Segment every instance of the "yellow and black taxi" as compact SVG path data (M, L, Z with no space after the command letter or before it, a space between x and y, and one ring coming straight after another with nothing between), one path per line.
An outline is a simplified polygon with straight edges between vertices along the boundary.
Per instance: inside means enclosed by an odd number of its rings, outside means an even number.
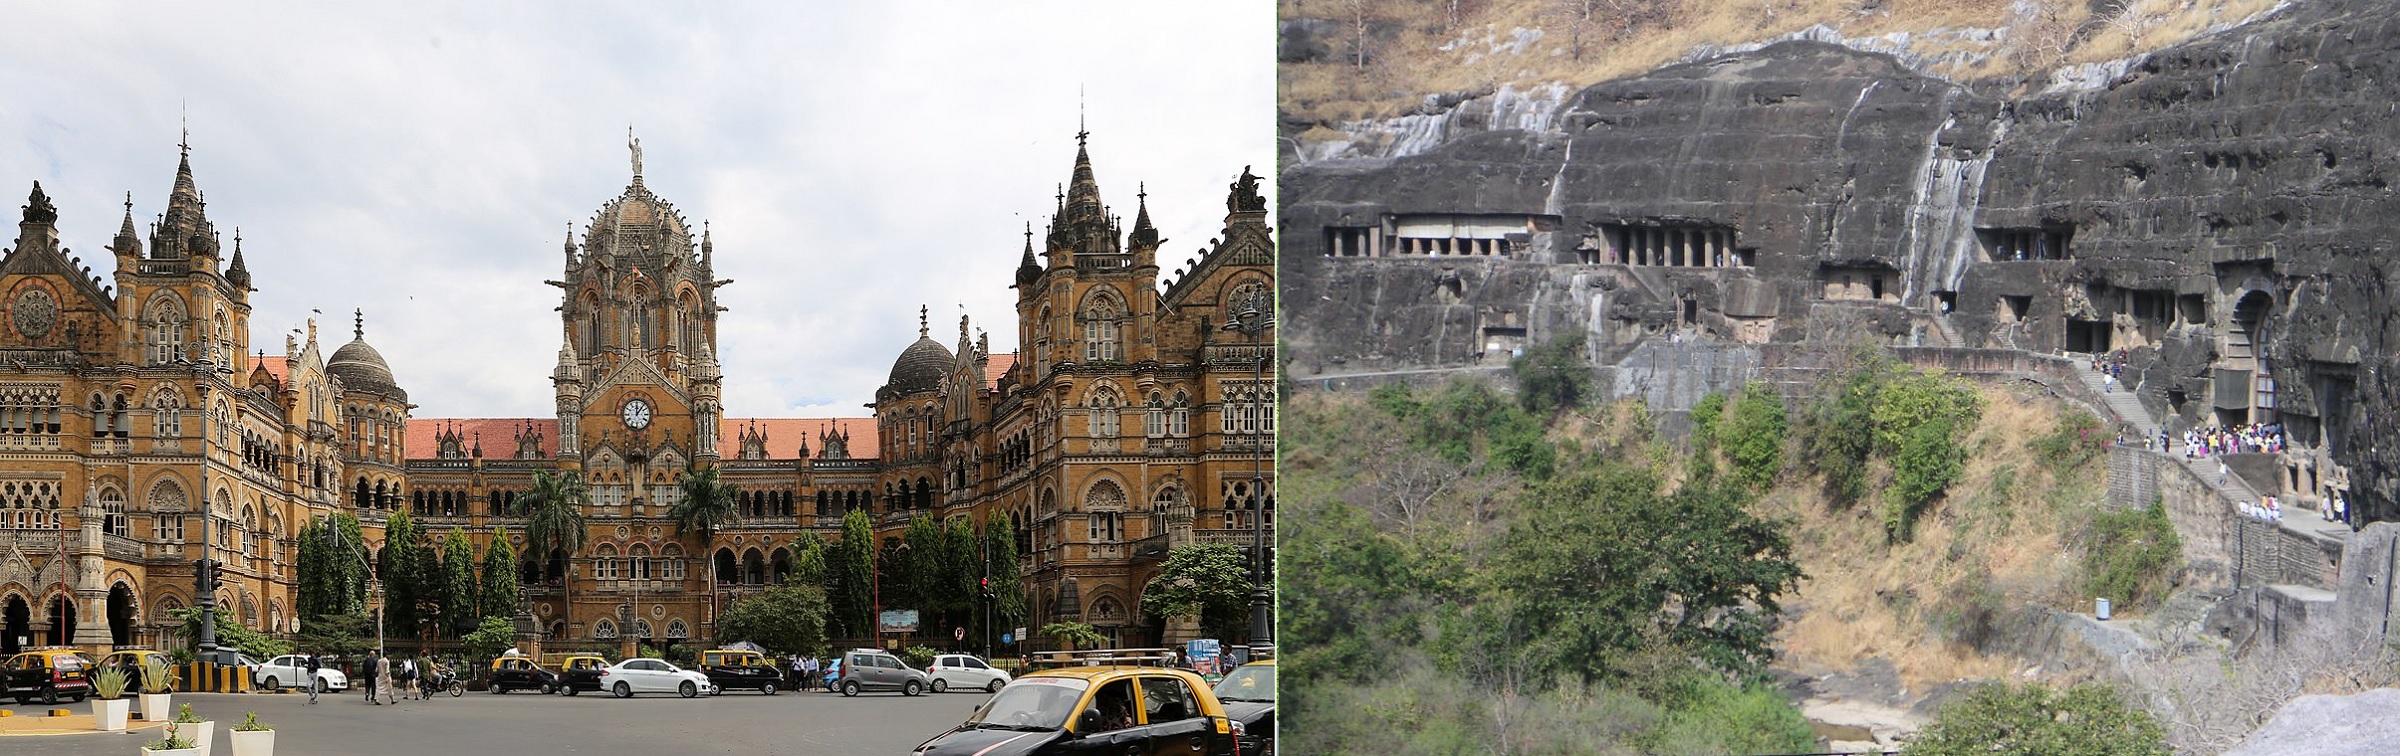
M0 693L13 696L19 704L29 704L38 699L45 704L56 705L62 697L81 703L90 693L89 673L92 667L90 662L70 648L46 648L24 651L0 663Z
M1064 668L1037 672L1016 679L974 712L966 722L923 743L913 751L918 756L1009 756L1076 753L1189 754L1200 756L1235 756L1237 743L1232 720L1205 681L1194 672L1162 667L1113 666Z
M756 690L765 695L776 695L783 682L782 672L760 652L738 649L716 649L701 651L698 668L718 689L718 693L729 690Z
M1237 667L1214 686L1214 692L1235 724L1242 756L1272 756L1274 748L1276 695L1276 673L1275 660L1270 658Z
M170 687L175 683L175 666L171 657L165 653L149 649L132 649L120 648L101 657L94 669L121 668L127 671L129 685L138 690L148 690L148 682L145 678L148 662L155 658L165 666Z
M487 689L494 694L503 694L511 690L536 690L546 695L556 691L557 676L528 657L520 656L503 656L492 661L491 674Z
M574 654L559 660L555 684L563 695L573 696L583 691L598 692L602 690L601 671L609 667L610 663L602 656L591 654Z

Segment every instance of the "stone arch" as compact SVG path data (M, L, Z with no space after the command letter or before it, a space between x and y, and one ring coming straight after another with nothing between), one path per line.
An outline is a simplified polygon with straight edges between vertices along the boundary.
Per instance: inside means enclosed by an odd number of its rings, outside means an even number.
M739 582L740 574L737 558L730 547L719 547L711 558L716 581L721 584L731 584Z
M681 640L689 637L689 631L687 623L682 618L678 617L673 619L668 623L666 631L666 638L673 640Z
M593 637L597 639L613 639L618 637L618 630L614 620L603 618L595 622L593 628Z
M765 583L768 576L766 562L762 551L755 546L743 552L741 570L743 578L742 582L746 585L759 585Z
M1127 508L1128 498L1123 485L1111 477L1101 477L1088 487L1083 498L1083 511L1122 511Z
M13 655L23 650L25 645L19 642L19 638L31 639L33 619L32 602L20 586L11 586L5 590L0 590L0 653Z

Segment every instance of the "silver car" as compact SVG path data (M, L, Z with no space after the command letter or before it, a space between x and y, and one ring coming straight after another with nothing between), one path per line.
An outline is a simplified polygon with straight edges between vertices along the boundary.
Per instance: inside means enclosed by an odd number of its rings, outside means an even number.
M866 650L846 653L840 663L839 675L832 686L846 696L856 696L860 691L897 690L908 696L917 696L931 685L926 673L911 667L891 654L878 651Z

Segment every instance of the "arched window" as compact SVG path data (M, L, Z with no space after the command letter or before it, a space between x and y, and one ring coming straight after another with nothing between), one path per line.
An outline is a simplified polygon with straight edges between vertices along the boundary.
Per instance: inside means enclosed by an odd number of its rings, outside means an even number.
M668 624L666 637L670 639L684 639L689 636L688 627L682 619L678 618L673 620Z
M181 420L180 413L181 405L179 396L173 390L160 390L154 399L153 408L156 438L171 439L180 437Z
M1189 403L1188 396L1182 391L1178 389L1168 411L1168 435L1179 438L1189 436Z
M169 292L160 294L152 299L146 309L144 317L148 339L150 364L155 365L171 364L179 357L184 339L184 328L188 318L182 301Z
M1120 342L1122 321L1125 316L1124 307L1113 293L1102 288L1086 299L1081 315L1084 329L1084 359L1089 362L1123 360L1123 355Z
M172 480L163 480L154 485L148 498L148 507L154 517L154 528L156 539L162 542L179 543L184 539L184 513L188 504L187 496L182 487Z
M1163 399L1157 392L1153 392L1150 397L1145 417L1145 435L1150 438L1160 438L1166 436L1167 424L1167 409Z
M645 544L636 543L629 548L629 564L628 577L634 579L645 580L653 577L651 568L650 551Z
M614 639L618 637L617 627L613 621L606 619L600 619L594 624L593 636L597 639Z
M1119 425L1118 409L1120 401L1113 389L1103 386L1095 391L1091 397L1088 415L1088 435L1096 439L1114 439L1118 437Z
M613 580L618 579L620 574L619 563L616 557L618 553L616 547L610 544L603 543L594 548L594 578L601 580Z
M112 485L102 489L98 497L103 513L104 531L111 536L130 537L130 528L126 510L126 505L124 493Z
M686 579L688 573L688 569L684 553L678 544L670 542L662 546L660 560L666 580L680 582Z
M1115 481L1103 480L1093 486L1087 493L1084 504L1089 528L1089 541L1098 543L1113 542L1123 539L1123 514L1128 497Z

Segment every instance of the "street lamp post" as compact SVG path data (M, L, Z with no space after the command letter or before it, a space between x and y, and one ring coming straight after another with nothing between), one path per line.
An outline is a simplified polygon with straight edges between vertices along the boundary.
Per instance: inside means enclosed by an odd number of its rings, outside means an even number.
M363 541L355 551L346 548L342 540L338 521L329 516L324 519L324 541L330 549L350 553L360 561L363 574L367 575L370 592L370 615L375 626L377 655L381 657L386 649L381 585L373 565L367 557Z
M1240 308L1223 328L1241 333L1248 338L1253 348L1254 380L1252 398L1258 413L1251 428L1253 473L1251 480L1251 494L1253 498L1252 603L1251 643L1253 659L1261 656L1272 644L1272 622L1271 593L1267 581L1264 521L1267 498L1263 472L1263 459L1269 413L1273 408L1260 400L1269 395L1264 380L1264 367L1272 350L1261 348L1260 336L1275 325L1271 295L1265 289L1254 289L1249 296L1235 305Z
M200 610L201 620L196 644L199 658L223 662L216 640L215 624L216 562L213 557L213 539L210 534L213 512L206 481L206 472L209 465L208 393L217 375L233 373L230 366L220 365L210 358L205 342L195 339L173 363L177 366L193 370L195 374L195 393L199 400L200 462L198 473L202 544L201 558L195 562L196 607Z

